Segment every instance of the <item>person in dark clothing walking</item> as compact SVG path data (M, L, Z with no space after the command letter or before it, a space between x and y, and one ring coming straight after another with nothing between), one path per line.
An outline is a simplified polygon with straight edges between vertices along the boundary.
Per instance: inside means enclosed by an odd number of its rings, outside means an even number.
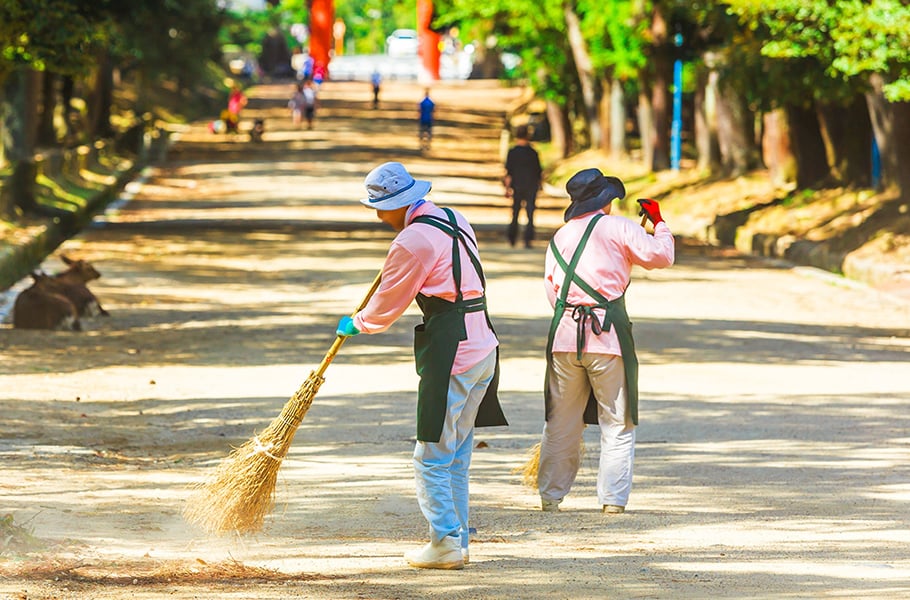
M527 218L527 223L524 233L524 243L526 248L530 248L534 237L534 229L533 218L537 193L542 184L542 169L538 153L530 144L528 126L522 125L516 129L516 143L508 152L505 167L506 173L504 178L505 192L506 197L512 199L512 218L507 230L507 236L510 244L514 246L517 242L519 226L518 219L523 204Z

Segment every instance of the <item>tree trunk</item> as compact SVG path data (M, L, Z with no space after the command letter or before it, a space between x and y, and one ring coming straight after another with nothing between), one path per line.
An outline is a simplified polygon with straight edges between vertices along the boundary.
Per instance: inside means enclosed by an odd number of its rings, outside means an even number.
M600 127L599 137L600 141L600 145L598 149L609 153L610 148L611 130L612 124L611 95L609 92L611 89L611 80L608 78L600 78L599 86L602 91L597 104L598 112L598 120Z
M74 96L75 86L75 82L72 76L65 74L62 78L60 94L61 94L61 104L65 126L64 143L65 147L71 145L78 135L77 119L72 106L72 99Z
M700 171L712 174L718 172L721 164L717 125L717 110L718 80L719 76L716 70L712 68L700 68L697 75L697 84L694 101L695 105L695 143L698 156L697 161L697 166Z
M57 143L57 137L54 123L57 104L57 98L56 85L58 77L55 73L48 71L43 72L41 91L41 109L37 129L37 146L42 147L55 146Z
M610 82L609 88L610 92L609 99L610 105L609 116L610 114L609 137L609 152L612 157L617 158L621 158L625 157L627 153L626 124L627 115L624 92L622 82L614 78Z
M638 122L642 157L642 162L648 170L653 170L654 150L654 128L653 124L654 120L652 111L650 90L646 78L642 77L639 81Z
M91 95L90 125L90 138L111 137L114 132L111 122L111 110L113 98L113 65L109 53L106 49L101 51L98 61L94 90Z
M564 158L568 157L570 153L570 147L567 126L567 119L565 111L562 107L552 100L547 100L546 105L547 115L550 128L551 143L559 150L558 155Z
M763 114L762 157L763 161L769 172L770 178L775 185L781 187L796 183L798 164L791 145L791 138L786 109L777 109Z
M756 165L758 153L755 139L754 124L754 116L748 109L742 97L730 86L726 86L721 83L717 106L717 123L718 139L721 157L721 163L725 173L734 176L738 176L745 173Z
M904 197L910 196L910 150L906 141L910 138L910 102L888 103L883 94L884 79L876 73L869 78L873 90L865 94L876 142L881 156L882 180L882 187L897 187Z
M786 109L787 115L787 122L790 133L790 141L797 163L796 184L801 189L816 187L827 184L830 171L824 145L815 111L789 105Z
M910 102L892 103L895 142L896 140L903 140L895 144L895 150L897 154L898 171L896 181L904 199L910 198L910 149L907 142L910 138Z
M599 121L593 67L586 43L582 34L578 17L569 1L564 6L564 15L567 28L568 39L572 52L580 83L590 147L595 148L601 148L601 126Z
M652 39L653 49L652 62L653 70L651 107L653 112L653 123L654 137L653 156L651 167L653 171L665 170L670 168L671 95L670 89L673 76L673 58L671 54L668 25L659 5L655 5L650 29Z
M29 69L17 69L8 75L4 82L2 94L0 94L0 118L2 122L0 129L5 157L12 166L13 171L7 183L0 187L0 213L9 218L16 216L16 207L30 211L36 204L35 178L36 174L34 158L36 127L38 87L38 74Z
M831 176L838 182L844 185L859 187L869 187L871 180L871 158L872 128L866 103L864 97L857 95L849 106L845 106L816 102L816 110L821 134L825 147L827 161L830 166Z

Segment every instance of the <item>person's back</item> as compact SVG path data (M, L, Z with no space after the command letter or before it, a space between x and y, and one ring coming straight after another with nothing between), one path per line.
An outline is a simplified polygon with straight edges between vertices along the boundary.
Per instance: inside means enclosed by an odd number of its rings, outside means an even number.
M427 92L423 100L419 103L420 115L420 124L424 126L432 126L433 122L433 117L435 106L435 104L429 96L429 92Z
M316 103L316 91L312 85L305 85L301 91L305 108L306 107L314 107Z
M378 108L379 101L379 97L381 85L381 75L378 70L373 72L371 77L371 81L373 96L373 109Z
M526 247L530 248L535 235L534 222L534 216L537 192L542 182L542 168L538 153L530 144L528 126L521 125L516 131L516 145L509 150L506 158L504 183L506 190L506 196L512 198L512 218L507 230L507 237L510 244L514 246L517 240L519 227L518 217L523 204L528 218L524 239Z
M430 149L432 137L433 115L435 107L435 103L429 98L429 90L427 90L423 99L419 104L419 139L421 151L424 152Z
M308 129L312 129L315 114L317 99L316 89L312 81L308 80L304 82L302 90L304 105L303 110Z
M231 92L228 101L228 111L233 115L239 117L241 111L247 103L247 98L239 88L235 86Z
M518 144L508 151L505 169L511 180L511 187L523 191L537 190L540 184L542 171L538 152L528 144Z
M303 84L297 84L295 91L288 103L288 107L291 109L292 117L292 121L295 126L301 124L303 113L305 106L305 101L303 91Z

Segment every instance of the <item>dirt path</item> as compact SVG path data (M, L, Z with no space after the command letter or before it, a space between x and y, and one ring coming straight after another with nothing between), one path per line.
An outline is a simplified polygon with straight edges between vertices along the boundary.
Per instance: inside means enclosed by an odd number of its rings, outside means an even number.
M542 421L542 351L549 315L539 279L544 251L511 249L501 238L506 211L501 197L497 108L518 92L478 84L434 90L441 120L430 156L417 152L414 109L421 89L393 81L384 86L382 111L372 112L367 84L328 83L314 131L292 130L284 107L290 87L261 87L245 117L266 115L268 131L262 145L209 136L201 124L183 133L168 163L151 172L133 201L61 249L91 259L104 275L92 287L113 316L78 334L0 330L0 509L14 518L0 539L0 598L28 599L541 598L892 598L910 595L910 308L907 303L818 273L684 246L674 269L636 275L628 300L642 366L642 409L634 489L627 514L604 518L594 496L597 433L587 428L587 453L578 483L558 515L539 512L537 496L510 472L538 439ZM387 335L358 337L345 345L300 430L279 478L278 506L261 534L247 538L211 538L187 526L180 516L188 485L203 478L229 451L268 424L332 343L335 321L355 307L379 267L391 236L358 202L363 175L383 160L402 160L416 176L433 180L435 201L460 207L478 226L488 279L490 308L503 344L503 403L512 426L479 431L472 473L472 563L462 572L421 572L405 566L401 553L423 542L426 528L415 503L411 462L415 379L411 355L412 309ZM538 218L543 230L559 225L562 201L550 198Z

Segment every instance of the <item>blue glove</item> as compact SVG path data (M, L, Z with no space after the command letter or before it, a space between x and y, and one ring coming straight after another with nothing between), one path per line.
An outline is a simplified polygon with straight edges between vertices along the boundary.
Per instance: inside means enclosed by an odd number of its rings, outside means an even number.
M345 316L340 319L336 331L336 335L347 337L358 335L360 332L354 325L351 317Z

